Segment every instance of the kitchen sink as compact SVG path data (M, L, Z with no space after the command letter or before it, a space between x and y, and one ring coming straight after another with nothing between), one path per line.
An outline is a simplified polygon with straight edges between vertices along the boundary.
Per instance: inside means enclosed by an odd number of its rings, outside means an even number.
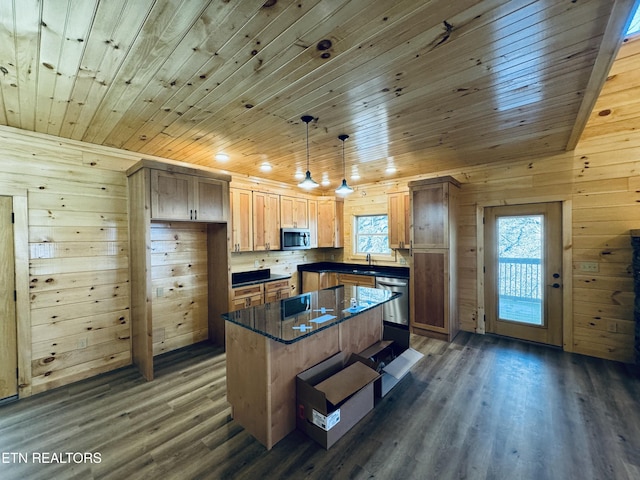
M353 272L351 273L358 274L362 274L375 275L377 272L373 270L361 270L355 269L351 271Z

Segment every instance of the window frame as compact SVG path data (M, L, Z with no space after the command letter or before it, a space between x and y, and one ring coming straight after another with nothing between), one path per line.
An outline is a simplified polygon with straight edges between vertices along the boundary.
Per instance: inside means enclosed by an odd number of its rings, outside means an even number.
M387 239L387 252L371 252L370 254L366 252L358 252L358 241L359 235L358 231L359 219L365 217L377 217L384 216L387 220L387 231L386 235L388 239L389 231L388 233L389 225L389 214L386 212L379 212L356 215L352 215L352 230L353 234L352 239L352 258L365 259L369 254L371 259L375 257L384 259L385 260L389 260L394 258L394 251L390 247Z

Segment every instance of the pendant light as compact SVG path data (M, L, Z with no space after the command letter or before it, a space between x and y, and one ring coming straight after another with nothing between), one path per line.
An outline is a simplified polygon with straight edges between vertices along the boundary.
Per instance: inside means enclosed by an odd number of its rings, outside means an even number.
M342 141L342 149L343 171L343 177L342 184L334 191L337 193L343 195L349 194L353 192L353 188L352 188L347 184L346 177L345 155L344 150L344 142L350 137L346 134L342 134L337 137Z
M307 165L307 169L304 180L297 185L300 187L306 189L310 189L315 188L320 185L312 179L311 176L309 166L309 131L308 133L309 126L309 122L313 120L313 116L306 115L301 117L301 119L306 125L306 149Z

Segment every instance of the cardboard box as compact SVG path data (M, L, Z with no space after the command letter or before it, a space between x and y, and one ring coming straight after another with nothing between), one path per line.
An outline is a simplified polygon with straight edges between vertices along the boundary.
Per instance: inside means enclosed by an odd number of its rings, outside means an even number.
M409 331L404 329L385 325L383 332L383 340L371 346L358 354L356 358L381 374L380 378L375 383L375 395L379 398L384 397L409 371L424 355L409 347Z
M374 405L374 382L380 375L354 357L341 352L296 376L297 403L297 424L298 428L324 447L328 449L370 411Z

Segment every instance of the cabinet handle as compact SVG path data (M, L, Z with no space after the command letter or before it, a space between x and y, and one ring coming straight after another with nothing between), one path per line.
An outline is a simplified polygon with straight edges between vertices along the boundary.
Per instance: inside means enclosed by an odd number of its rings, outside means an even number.
M413 255L412 248L413 250L412 241L413 240L410 240L410 254L411 258Z
M194 210L194 219L197 220L197 210L198 209Z

